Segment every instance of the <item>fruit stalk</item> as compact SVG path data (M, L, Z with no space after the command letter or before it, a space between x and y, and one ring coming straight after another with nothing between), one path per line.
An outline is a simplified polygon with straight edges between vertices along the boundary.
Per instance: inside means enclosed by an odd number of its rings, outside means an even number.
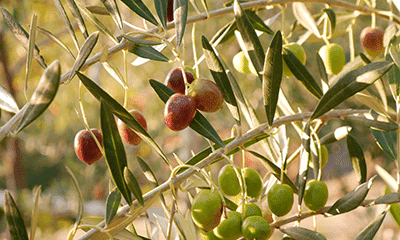
M196 165L196 168L203 168L214 161L223 157L223 155L232 150L243 145L247 141L263 134L269 128L268 124L262 124L257 127L250 130L241 136L238 137L223 148L216 150ZM196 172L198 171L193 168L191 168L176 176L170 179L143 195L144 201L146 202L164 192L169 191L171 182L176 187L177 187ZM345 110L334 110L327 113L320 117L323 121L327 121L333 119L341 118L345 116L357 113L366 113L370 111L366 110L356 110L349 109ZM280 125L298 121L303 121L311 117L312 113L300 113L290 116L282 117L274 121L274 124L270 127L279 127ZM121 218L125 219L127 214L129 214L130 206L125 206L120 209L111 223L112 225L116 222L121 222ZM92 229L86 233L77 240L86 240L98 235L99 233L99 229ZM303 216L308 216L306 211L302 216L296 216L292 218L289 218L290 222L301 220ZM136 199L132 204L132 208L138 208L140 204ZM105 228L105 220L97 225L98 228ZM124 221L124 225L125 227L131 223L128 221ZM280 221L273 226L277 227L286 224L277 225ZM327 211L326 207L321 211ZM129 218L132 222L135 218ZM124 229L122 225L120 229Z

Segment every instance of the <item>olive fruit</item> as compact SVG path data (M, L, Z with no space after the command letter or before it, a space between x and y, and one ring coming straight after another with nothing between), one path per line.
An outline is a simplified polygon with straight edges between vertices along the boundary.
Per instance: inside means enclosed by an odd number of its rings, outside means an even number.
M174 6L174 0L168 0L167 3L167 22L172 22L174 19L174 9L173 4Z
M343 68L346 62L346 59L344 49L339 45L335 43L331 43L320 48L319 53L324 63L326 70L329 74L335 75L339 73Z
M220 171L218 177L218 182L219 186L223 193L229 196L235 196L241 192L241 189L239 180L233 166L228 164L228 165L223 166ZM241 174L241 170L239 168L235 168L238 170L239 174Z
M269 191L267 196L268 200L268 204L270 209L272 213L279 217L283 216L287 214L291 211L293 204L294 201L293 192L292 188L289 185L285 184L275 184Z
M210 231L206 232L202 230L200 230L200 239L203 240L220 240L220 239L216 237L213 231Z
M170 71L165 79L164 85L165 84L166 85L173 90L178 93L185 94L185 90L186 88L181 68L175 68ZM186 77L187 83L191 83L194 81L194 77L192 73L188 70L184 70Z
M210 80L203 78L198 78L191 83L188 90L188 95L195 100L198 109L202 111L211 113L219 111L223 106L223 95L217 84L216 84Z
M213 231L215 235L218 239L229 240L235 240L242 236L241 229L242 221L242 217L240 213L235 211L231 211L227 213L227 218L223 218L223 219L220 223Z
M262 191L262 180L260 174L255 170L251 168L244 168L242 171L242 176L243 176L246 187L246 191L247 195L248 196L252 198L256 198L260 196Z
M75 152L79 159L86 163L86 164L90 165L96 162L102 157L102 153L100 149L98 147L95 140L94 139L88 130L84 129L83 129L76 134L74 141L74 148ZM99 142L102 147L102 136L101 132L97 129L91 129L92 132Z
M118 118L117 124L118 130L121 137L126 143L137 146L138 145L144 140L138 136L132 129L119 119ZM130 110L129 113L134 117L136 121L138 121L141 126L147 131L147 125L146 121L144 117L139 111L135 110Z
M326 165L328 161L329 155L328 151L325 145L321 145L321 165L322 169ZM314 168L314 166L311 158L310 156L309 162L309 166L313 168Z
M360 35L360 42L363 48L368 55L372 57L376 57L381 55L384 51L385 49L383 41L384 35L384 31L382 28L378 27L373 28L371 27L367 27L362 30L362 31Z
M212 191L208 189L204 189L197 193L193 201L191 210L191 214L193 221L197 227L206 232L211 230L218 226L220 222L223 209L223 206L221 197L217 191L212 192Z
M166 103L164 110L164 119L165 123L171 130L175 131L179 131L184 129L189 126L192 122L195 116L196 112L196 102L190 97L186 95L179 93L175 93L170 97Z
M242 51L240 51L234 56L232 62L235 69L240 72L246 74L252 73L256 75L257 75L257 72L253 65L246 57L244 52Z
M238 208L235 210L238 212L240 212L243 213L243 219L246 219L247 217L254 216L262 216L262 212L260 208L257 204L253 203L246 203L248 204L244 204L244 208L243 212L242 211L242 204L239 204Z
M282 47L292 52L300 61L303 65L306 63L306 54L304 48L300 45L296 43L290 43L285 45ZM283 62L283 74L288 78L289 78L294 76L292 72L290 70L285 61L281 61Z
M307 183L305 188L304 197L303 195L305 205L311 210L317 212L323 209L327 201L328 197L328 189L325 183L324 182L313 179Z
M263 240L268 239L269 235L270 237L271 230L270 226L267 220L260 216L250 216L243 221L242 228L242 233L244 237L248 240Z

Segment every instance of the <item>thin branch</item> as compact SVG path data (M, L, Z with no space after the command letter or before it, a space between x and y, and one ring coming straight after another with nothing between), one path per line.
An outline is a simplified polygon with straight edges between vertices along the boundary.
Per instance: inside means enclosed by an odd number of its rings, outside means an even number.
M249 140L261 135L265 133L269 128L268 124L266 123L260 125L257 127L250 130L241 136L238 137L223 148L216 150L197 164L195 166L198 168L203 168L216 160L220 159L225 154L236 148L241 146ZM196 172L196 169L190 168L182 173L171 179L171 178L162 184L145 194L143 198L146 202L156 197L161 193L168 191L170 188L172 182L175 187L177 187ZM348 109L344 110L333 110L320 117L323 121L327 121L331 119L335 119L358 113L366 113L370 110L357 110ZM311 117L312 113L300 113L290 116L286 116L275 120L272 127L276 127L293 122L304 121ZM86 240L95 237L100 237L101 233L96 229L92 229L78 239L80 240ZM119 210L113 220L113 222L119 221L119 219L124 218L129 213L130 207L126 206ZM105 225L105 220L96 226L102 229ZM135 208L139 207L139 203L135 200L132 205ZM130 223L126 223L127 226Z

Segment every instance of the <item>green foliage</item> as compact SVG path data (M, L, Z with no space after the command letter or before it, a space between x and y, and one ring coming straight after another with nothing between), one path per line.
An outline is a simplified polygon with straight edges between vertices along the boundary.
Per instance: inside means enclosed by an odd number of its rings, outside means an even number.
M47 235L43 225L61 229L64 224L70 229L67 238L73 239L80 227L86 232L80 238L155 239L161 233L168 239L235 239L242 235L248 239L266 239L279 232L295 239L326 239L317 226L313 230L289 224L320 214L326 215L352 214L353 209L383 204L392 206L373 216L368 216L370 224L360 227L357 239L373 239L385 223L387 211L399 222L399 193L367 197L375 178L367 175L374 168L391 189L398 192L399 183L389 174L398 175L400 169L398 165L400 100L399 73L400 61L398 31L400 19L393 11L400 8L396 2L390 10L372 1L362 1L356 4L333 0L310 5L300 1L285 3L277 1L232 1L224 4L220 2L177 0L168 1L154 0L103 0L97 5L86 5L81 0L2 2L1 11L5 30L0 32L0 61L5 78L0 84L0 107L2 111L0 134L5 159L0 172L0 187L12 187L11 181L31 189L40 183L32 208L27 197L31 193L18 188L6 190L4 212L12 239L28 239L27 228L32 229L30 238L34 240L37 226ZM209 107L205 114L191 108L194 118L187 130L172 133L163 121L163 108L175 91L162 83L169 70L189 68L197 79L214 79L195 91L205 92L213 87L222 105L209 93L199 98L190 93L200 81L184 78L186 98L195 101L198 110L206 101ZM88 166L78 162L73 150L73 137L78 130L96 128L102 131L104 160ZM372 12L371 28L386 27L384 47L371 59L359 51L363 47L357 36ZM339 192L341 186L328 177L339 171L331 168L340 160L351 162L358 187L340 197L328 196L328 192ZM134 146L123 143L115 123L120 120L144 141ZM102 201L105 214L102 218L89 221L86 203L94 199ZM62 213L43 197L49 195L68 200L68 208ZM27 9L38 8L42 4L59 14L56 19L39 9L39 25ZM159 207L164 211L156 211L155 221L147 218L144 232L136 220ZM126 110L135 108L146 116L147 130ZM292 216L284 216L292 210L294 194L298 195L297 213ZM65 212L76 212L70 199L79 203L77 216L68 216ZM67 180L62 165L66 165L74 184ZM17 206L9 191L16 192L21 206ZM346 140L344 154L336 149ZM182 201L190 208L182 213ZM315 180L309 180L311 165ZM238 51L240 60L231 62ZM300 207L303 201L311 211ZM47 68L45 60L54 60ZM334 205L324 207L328 199ZM264 209L265 201L269 201L269 209ZM30 222L25 212L31 210ZM30 24L29 33L23 28ZM12 172L7 166L14 163ZM280 218L271 218L271 212Z

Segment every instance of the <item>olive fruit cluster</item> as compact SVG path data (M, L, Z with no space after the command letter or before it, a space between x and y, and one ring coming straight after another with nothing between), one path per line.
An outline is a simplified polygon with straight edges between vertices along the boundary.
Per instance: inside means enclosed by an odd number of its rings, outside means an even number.
M164 120L166 125L173 131L181 131L191 124L196 114L196 109L210 113L219 111L223 106L223 94L217 85L210 80L203 78L199 78L195 80L193 74L189 71L185 70L185 73L188 85L188 88L186 92L186 87L181 69L177 68L171 71L167 76L165 83L166 85L176 92L176 93L171 96L166 103L164 110Z
M237 173L232 165L225 165L220 171L218 177L218 183L222 192L228 196L235 196L241 192L240 182ZM246 186L246 193L248 197L254 198L258 198L262 191L262 181L261 177L257 171L251 168L245 168L241 171L239 168L235 168L240 175L244 182Z

